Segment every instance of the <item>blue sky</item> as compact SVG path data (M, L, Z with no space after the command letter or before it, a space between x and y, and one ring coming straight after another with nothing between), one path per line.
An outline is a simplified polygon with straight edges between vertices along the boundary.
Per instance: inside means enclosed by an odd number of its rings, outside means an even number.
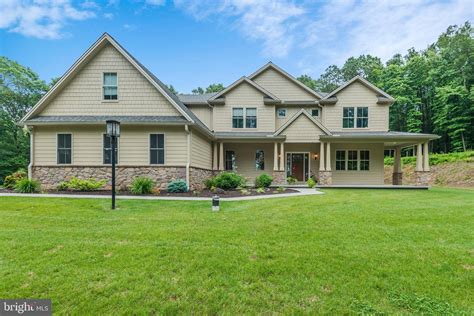
M474 20L474 9L472 0L449 0L444 1L422 0L368 1L344 0L315 1L257 0L131 0L85 1L53 0L0 0L0 54L15 60L33 69L46 81L63 74L67 69L103 32L108 32L163 81L174 86L179 92L190 92L193 88L219 82L227 85L244 75L248 75L267 62L271 60L295 76L305 73L317 78L329 64L341 65L347 57L368 53L381 57L384 62L396 52L404 53L411 47L421 49L436 40L437 36L450 25Z

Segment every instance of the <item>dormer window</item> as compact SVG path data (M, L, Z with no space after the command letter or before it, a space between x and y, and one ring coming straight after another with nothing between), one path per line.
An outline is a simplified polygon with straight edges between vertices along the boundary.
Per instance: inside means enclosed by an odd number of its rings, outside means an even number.
M104 73L103 76L103 99L106 100L117 100L118 98L117 73Z

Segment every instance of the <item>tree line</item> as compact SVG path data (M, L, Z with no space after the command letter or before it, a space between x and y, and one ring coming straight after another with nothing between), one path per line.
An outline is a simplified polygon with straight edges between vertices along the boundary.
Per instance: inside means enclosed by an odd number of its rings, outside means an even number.
M362 76L394 97L396 101L390 108L390 130L439 134L442 138L433 142L432 151L439 152L465 151L474 147L474 92L472 88L474 80L474 37L472 25L467 22L460 26L450 26L435 42L423 50L410 49L405 55L397 54L383 64L380 58L369 55L348 58L341 67L330 65L319 78L315 79L306 74L296 78L315 91L329 92L357 75ZM48 84L32 70L0 55L0 181L7 175L19 168L26 168L29 160L29 142L28 131L17 124L20 120L54 84L59 78L54 79ZM192 90L192 94L200 94L218 92L224 89L224 84L216 83L205 88L199 87ZM178 94L172 85L168 85L171 91Z

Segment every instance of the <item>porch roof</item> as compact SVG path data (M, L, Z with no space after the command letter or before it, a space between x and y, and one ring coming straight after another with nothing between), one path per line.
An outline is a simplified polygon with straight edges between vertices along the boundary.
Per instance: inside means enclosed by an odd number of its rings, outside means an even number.
M273 133L269 132L215 132L214 135L217 139L221 139L238 140L282 140L286 139L286 136L282 135L275 136Z
M59 124L90 123L105 124L105 120L116 120L122 123L149 123L172 124L184 124L189 122L185 117L181 116L93 116L95 115L88 116L84 116L80 115L78 116L38 116L30 119L25 122L29 125L52 124L50 123Z
M320 138L323 141L335 142L337 143L349 141L354 142L372 142L383 143L387 147L406 147L414 145L418 143L437 139L441 137L433 134L403 132L390 131L382 132L384 131L377 132L373 131L351 132L344 132L332 132L332 135L321 135Z

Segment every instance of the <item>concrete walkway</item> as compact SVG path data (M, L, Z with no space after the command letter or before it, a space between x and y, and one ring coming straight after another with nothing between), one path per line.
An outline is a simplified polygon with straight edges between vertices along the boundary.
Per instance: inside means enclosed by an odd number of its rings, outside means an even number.
M315 189L305 188L294 188L298 193L287 193L267 195L246 196L238 197L225 197L225 195L221 195L220 201L235 201L252 200L276 198L294 197L312 195L319 195L324 193ZM10 193L0 193L0 198L5 196L22 197L49 198L77 198L100 199L111 199L110 195L96 195L74 194L42 194L38 193L34 194ZM119 199L153 200L189 201L210 201L211 197L184 197L162 196L146 196L124 195L117 195L116 198Z

